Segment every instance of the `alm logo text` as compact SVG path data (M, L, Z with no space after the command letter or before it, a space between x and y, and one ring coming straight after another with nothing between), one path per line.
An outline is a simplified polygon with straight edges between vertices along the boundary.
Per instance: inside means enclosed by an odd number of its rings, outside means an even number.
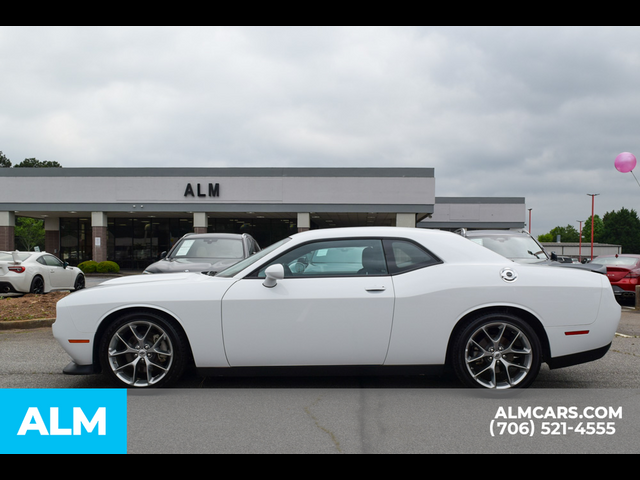
M127 452L127 391L123 389L0 389L0 455L5 454L122 454Z
M88 433L92 432L97 428L97 433L102 436L106 435L106 407L99 407L93 417L89 420L82 409L78 407L73 407L73 415L72 428L61 428L59 424L59 407L51 407L49 413L49 427L48 429L39 410L37 407L29 407L23 420L17 435L22 436L31 431L35 431L42 435L82 435L83 430Z

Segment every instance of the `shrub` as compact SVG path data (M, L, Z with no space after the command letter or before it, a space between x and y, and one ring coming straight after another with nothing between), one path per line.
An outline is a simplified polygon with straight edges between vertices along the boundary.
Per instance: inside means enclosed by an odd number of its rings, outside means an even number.
M119 265L117 263L110 261L103 261L105 262L101 262L97 265L96 272L99 273L119 273L120 269Z
M97 269L98 265L98 263L94 261L90 260L92 261L87 261L83 262L78 265L78 268L82 270L84 274L91 273L95 273Z

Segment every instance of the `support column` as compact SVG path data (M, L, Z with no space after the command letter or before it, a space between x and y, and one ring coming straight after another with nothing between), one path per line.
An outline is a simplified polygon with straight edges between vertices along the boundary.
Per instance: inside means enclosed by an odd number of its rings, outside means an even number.
M47 217L44 222L45 234L45 251L52 254L58 256L60 252L60 219L57 217Z
M92 235L93 239L92 243L93 247L93 260L99 263L103 261L107 261L107 250L108 228L108 219L106 214L102 212L92 212Z
M0 212L0 251L11 251L15 250L15 216L14 212Z
M200 212L195 212L193 215L193 225L194 233L199 234L203 233L207 233L208 229L208 214Z
M297 226L298 232L302 232L305 231L310 230L310 213L297 213Z
M396 226L401 227L416 228L416 214L412 213L396 213Z

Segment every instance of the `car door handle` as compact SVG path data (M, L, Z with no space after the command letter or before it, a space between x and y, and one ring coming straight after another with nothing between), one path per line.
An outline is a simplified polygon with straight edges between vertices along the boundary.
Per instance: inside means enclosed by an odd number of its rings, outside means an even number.
M370 292L374 292L385 291L387 287L383 286L373 286L365 289L366 291Z

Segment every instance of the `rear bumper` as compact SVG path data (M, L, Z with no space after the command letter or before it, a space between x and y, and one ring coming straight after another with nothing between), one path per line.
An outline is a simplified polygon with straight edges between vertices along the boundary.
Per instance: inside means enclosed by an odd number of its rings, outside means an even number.
M615 286L612 286L614 293L617 298L635 298L635 286L633 290L633 291L628 290L624 290L624 289L618 286L614 285Z
M609 350L612 344L611 343L600 348L584 352L558 357L551 359L546 362L550 369L555 369L567 367L590 362L597 360L605 356L605 355Z
M12 283L8 282L0 282L0 294L5 293L19 293L15 288Z

